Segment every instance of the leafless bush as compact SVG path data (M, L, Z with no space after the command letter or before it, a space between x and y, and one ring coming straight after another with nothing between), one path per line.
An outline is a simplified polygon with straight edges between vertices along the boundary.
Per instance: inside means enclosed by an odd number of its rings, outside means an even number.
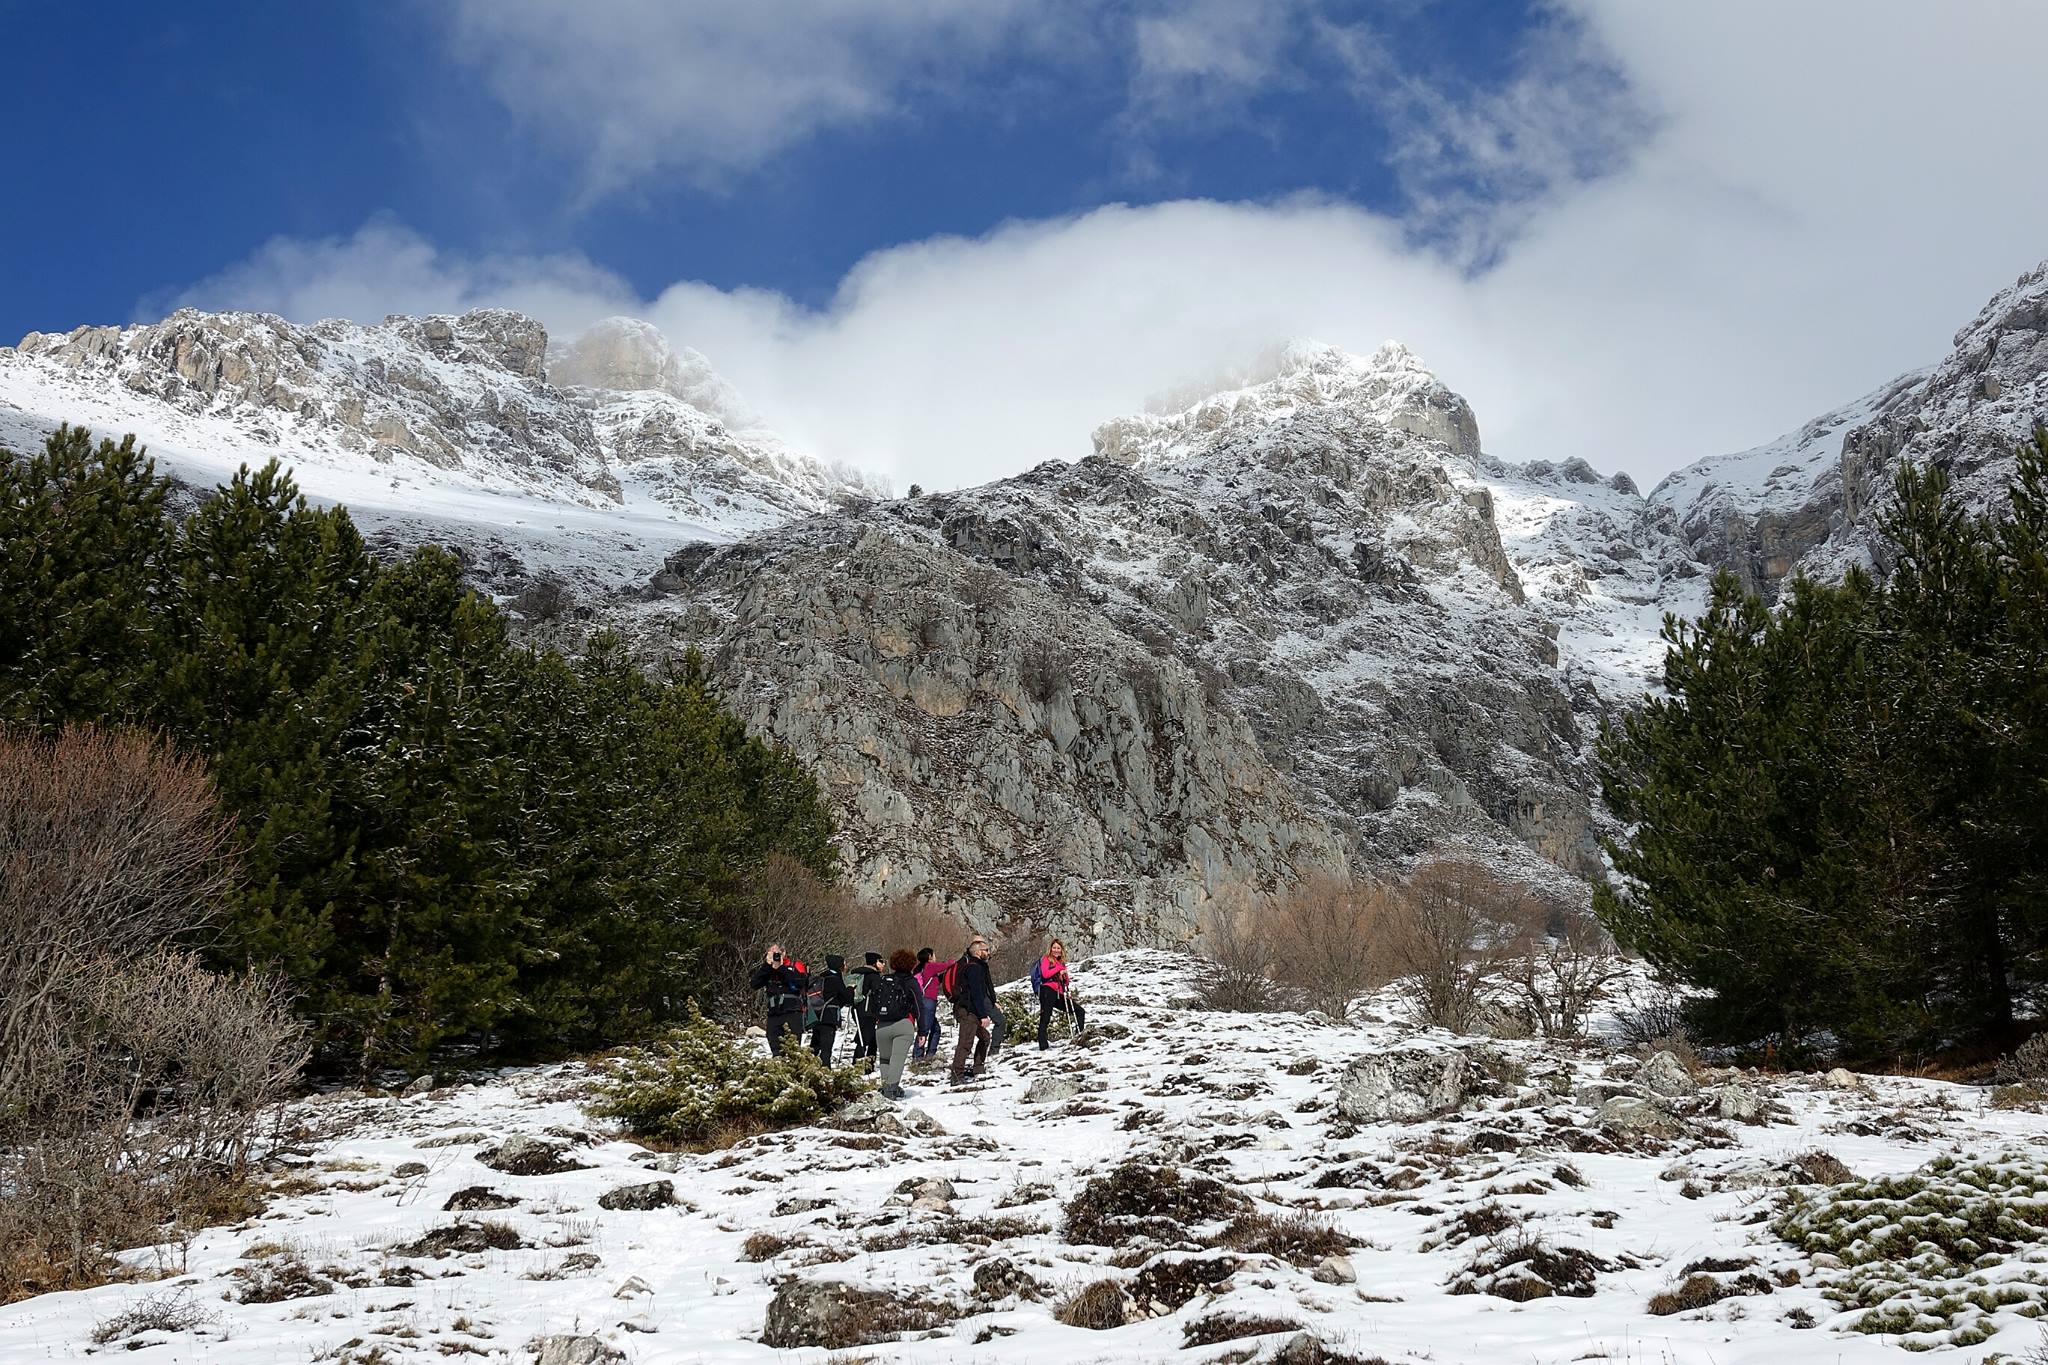
M1684 1039L1686 1035L1682 997L1665 982L1643 981L1638 985L1624 990L1621 1002L1615 1013L1616 1025L1616 1041L1626 1047L1672 1050L1664 1045L1672 1039Z
M565 582L556 575L547 574L538 577L512 599L511 606L522 616L530 620L545 622L556 620L576 605L575 597Z
M1073 686L1072 672L1066 653L1048 639L1040 637L1027 642L1020 656L1018 667L1020 685L1027 696L1042 706L1063 690L1071 691Z
M1502 968L1502 976L1516 1007L1532 1030L1548 1038L1582 1038L1589 1017L1628 973L1610 938L1592 915L1578 908L1550 909L1532 901L1533 912L1525 916L1521 931Z
M150 1332L176 1333L189 1331L218 1322L218 1314L199 1306L188 1286L148 1294L134 1302L129 1308L100 1323L90 1336L95 1345L106 1345Z
M1160 668L1156 663L1135 657L1124 660L1121 672L1131 691L1141 720L1152 733L1155 744L1162 744L1166 710L1166 685Z
M1351 1002L1362 992L1388 982L1404 958L1404 939L1411 931L1407 909L1398 894L1385 887L1326 877L1312 880L1260 911L1248 928L1267 943L1272 975L1283 985L1296 989L1309 1006L1342 1020Z
M1222 1011L1261 1012L1286 1008L1290 1001L1274 981L1275 951L1270 937L1260 931L1258 908L1246 901L1222 904L1212 911L1198 945L1203 960L1195 974L1197 1003L1200 1008Z
M732 1023L747 1019L753 1012L747 986L749 975L770 944L780 944L804 961L840 950L837 934L851 903L843 890L822 881L798 860L781 854L770 855L755 880L750 894L723 903L712 924L717 940L706 957L707 997L700 1003L707 1013Z
M914 952L930 946L938 960L949 960L964 953L969 929L959 917L924 899L901 898L870 905L847 902L837 927L850 961L859 961L859 954L875 950L886 957L898 948L907 948Z
M842 888L823 882L795 859L776 854L766 861L751 894L725 906L714 927L720 940L707 957L708 996L699 1002L706 1012L733 1024L751 1020L757 1003L747 990L747 980L768 944L779 943L816 971L828 954L842 954L856 967L865 951L890 952L899 947L932 947L942 960L956 956L965 948L966 928L959 918L920 898L902 898L864 905Z
M280 985L264 978L233 978L209 972L190 954L164 949L130 962L101 961L73 975L63 1001L59 1056L63 1085L7 1096L14 1125L0 1213L0 1255L27 1279L41 1274L61 1283L90 1282L105 1250L177 1236L208 1221L213 1210L234 1205L222 1194L245 1181L264 1112L287 1096L307 1055L304 1034Z
M980 615L992 615L1007 603L1009 592L1009 578L999 570L984 564L975 564L966 569L960 576L958 586L960 599Z
M1462 1033L1473 1031L1496 1004L1494 973L1516 928L1530 916L1530 894L1482 865L1446 858L1422 866L1400 889L1407 923L1395 946L1396 964L1409 985L1410 1001L1418 1022Z
M245 1176L261 1111L286 1093L305 1058L303 1033L275 982L214 975L174 943L203 927L232 876L223 852L227 831L201 769L144 736L76 729L49 743L0 737L0 1126L0 1172L0 1299L95 1281L109 1249L161 1240L165 1224L192 1226L233 1201L222 1196Z
M139 733L87 728L68 729L52 742L0 734L0 1095L13 1096L59 1083L47 1070L67 1053L65 1002L75 974L102 970L101 963L129 961L202 927L230 880L224 853L231 826L218 812L203 767Z

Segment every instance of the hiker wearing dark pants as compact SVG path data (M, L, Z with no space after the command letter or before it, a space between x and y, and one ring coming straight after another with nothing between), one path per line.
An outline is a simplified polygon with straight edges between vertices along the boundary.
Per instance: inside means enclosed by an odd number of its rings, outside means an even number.
M876 1030L871 993L881 973L882 954L875 952L866 952L862 966L854 969L854 1021L858 1029L853 1057L856 1062L868 1058L871 1067L876 1053Z
M956 1085L967 1079L970 1053L976 1075L984 1069L995 1036L993 1020L1000 1016L988 963L989 943L977 934L971 941L967 953L955 965L951 997L954 1018L958 1032L949 1078Z
M765 1004L765 1030L771 1054L779 1056L786 1041L794 1037L800 1044L804 1011L803 998L806 987L806 974L801 965L788 958L780 944L770 946L762 962L756 965L750 978L750 989L764 993Z
M825 957L826 969L816 984L817 1006L806 1013L810 1023L810 1047L822 1063L830 1067L843 1007L853 1004L852 990L844 978L844 957L835 954Z
M916 958L908 949L899 948L890 956L887 975L880 977L872 988L873 992L881 1092L887 1098L900 1100L905 1097L900 1081L912 1048L918 1025L918 1001L920 993L915 974Z
M1085 1028L1085 1012L1073 995L1071 978L1065 959L1066 950L1060 940L1054 939L1039 964L1037 975L1039 982L1039 1014L1037 1040L1040 1051L1048 1048L1048 1026L1055 1013L1066 1013L1075 1034Z

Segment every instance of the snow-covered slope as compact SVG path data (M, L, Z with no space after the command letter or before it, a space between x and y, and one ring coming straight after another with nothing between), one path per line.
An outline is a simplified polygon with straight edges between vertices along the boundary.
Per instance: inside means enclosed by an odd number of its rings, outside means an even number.
M1960 497L1975 509L1999 510L2012 473L2014 448L2048 418L2048 263L2043 263L1989 300L1976 318L1955 334L1950 354L1932 367L1902 375L1872 393L1754 450L1704 460L1668 476L1651 495L1677 510L1682 534L1693 553L1711 565L1728 568L1752 588L1771 593L1788 574L1836 578L1852 563L1872 563L1872 511L1883 505L1900 464L1939 465L1948 471Z
M27 448L65 421L111 435L134 433L172 476L201 489L223 482L238 466L282 459L311 498L348 505L369 530L400 542L450 542L468 555L480 579L500 587L552 571L600 593L638 582L665 551L690 540L724 540L880 490L854 473L830 469L788 449L756 426L736 435L725 419L745 409L694 352L673 353L653 330L618 319L553 352L538 322L504 310L479 310L456 317L392 318L371 327L333 320L302 328L271 315L183 311L148 327L86 327L64 335L31 334L0 353L0 444ZM550 364L575 383L549 383Z
M594 1076L583 1063L494 1074L411 1098L330 1095L294 1106L272 1170L291 1192L245 1224L199 1231L187 1246L127 1252L143 1282L35 1298L0 1313L0 1360L63 1361L139 1348L161 1365L472 1360L530 1365L547 1337L583 1337L631 1365L908 1360L954 1363L1379 1360L1391 1365L1605 1361L1685 1365L1878 1364L1936 1336L1850 1330L1860 1317L1830 1295L1881 1281L1787 1245L1769 1227L1785 1191L1848 1178L1810 1155L1821 1150L1859 1177L1903 1175L1944 1154L2041 1150L2048 1121L2032 1110L1991 1108L1980 1088L1874 1077L1837 1090L1818 1078L1723 1071L1700 1078L1591 1047L1462 1041L1376 1018L1344 1026L1297 1015L1209 1014L1179 1004L1192 964L1176 955L1131 953L1083 963L1076 977L1091 1004L1090 1036L1049 1053L1006 1048L983 1081L955 1091L914 1070L906 1107L860 1102L866 1117L761 1136L709 1155L658 1154L621 1139L579 1109ZM2043 1295L2031 1246L1975 1272L1991 1287L1919 1275L1918 1300L1953 1294L1948 1327L1994 1334L1946 1359L2023 1358L2039 1337L2025 1311ZM1404 1121L1352 1118L1341 1111L1354 1062L1441 1063L1456 1048L1465 1070L1443 1114ZM1324 1228L1350 1245L1338 1261L1231 1247L1221 1228L1239 1210ZM1195 1212L1109 1205L1085 1188L1128 1162L1204 1182ZM552 1175L503 1175L478 1154L513 1134L553 1142L582 1168ZM833 1286L868 1296L840 1329L870 1345L779 1349L761 1340L771 1317L797 1340L831 1321ZM1166 1216L1165 1223L1110 1247L1067 1236L1062 1220L1072 1212ZM1106 1279L1123 1324L1092 1331L1055 1320L1061 1297ZM1724 1298L1683 1312L1652 1313L1651 1298L1702 1274ZM187 1308L188 1329L125 1332L122 1315L150 1301ZM607 1209L614 1190L669 1180L674 1205ZM893 1340L916 1304L930 1326Z

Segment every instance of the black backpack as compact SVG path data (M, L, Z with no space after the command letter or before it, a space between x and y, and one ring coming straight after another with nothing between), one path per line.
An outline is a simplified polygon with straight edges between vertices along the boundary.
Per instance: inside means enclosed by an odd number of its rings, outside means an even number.
M869 986L868 997L877 1025L884 1025L910 1018L916 1011L915 995L912 987L897 972L879 976Z

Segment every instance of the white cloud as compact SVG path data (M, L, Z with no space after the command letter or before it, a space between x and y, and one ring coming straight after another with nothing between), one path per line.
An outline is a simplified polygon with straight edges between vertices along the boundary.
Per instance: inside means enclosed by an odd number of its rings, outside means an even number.
M936 487L995 477L1047 458L1085 455L1091 426L1180 381L1239 363L1278 338L1307 335L1361 350L1398 336L1474 402L1488 448L1510 459L1581 457L1648 482L1690 459L1754 444L1938 355L1987 295L2048 253L2048 183L2033 173L2039 120L2034 55L2048 46L2048 9L1972 0L1936 7L1905 0L1645 6L1626 0L1573 0L1568 16L1588 47L1543 62L1612 64L1650 117L1612 173L1588 182L1574 169L1600 129L1574 129L1571 105L1533 83L1446 105L1410 100L1415 137L1436 136L1465 181L1514 173L1518 157L1538 166L1495 260L1479 272L1414 240L1413 225L1326 200L1117 208L896 247L861 262L826 308L808 311L776 295L683 283L638 302L587 262L454 259L386 224L344 243L269 246L256 262L190 291L198 301L263 303L298 316L513 302L570 329L601 311L636 311L703 352L777 425L805 447Z
M450 14L454 53L475 67L501 102L517 117L566 146L589 168L592 191L613 190L650 171L673 171L702 183L718 183L823 130L895 116L936 93L972 89L990 61L1015 46L1048 41L1066 5L1030 0L616 0L598 7L552 0L457 0Z
M414 231L386 216L377 216L349 237L314 239L274 237L241 262L205 280L141 300L137 316L155 317L180 307L273 312L303 323L333 317L375 322L389 312L458 312L483 305L515 308L547 320L554 327L576 331L599 318L636 309L638 298L620 277L579 255L464 255L442 251Z

